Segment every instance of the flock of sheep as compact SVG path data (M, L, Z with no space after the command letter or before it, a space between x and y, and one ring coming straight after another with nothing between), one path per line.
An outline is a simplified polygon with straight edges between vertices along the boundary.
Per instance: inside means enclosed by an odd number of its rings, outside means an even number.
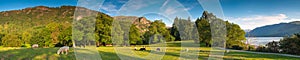
M69 50L69 46L64 46L60 48L59 48L57 52L58 55L63 54L68 54ZM139 51L146 51L146 47L144 46L140 48ZM34 44L33 43L32 48L38 48L38 44ZM161 48L156 48L156 51L161 51ZM187 48L185 48L184 51L187 52L190 50ZM133 47L135 48L133 49L137 51L139 49L137 47Z
M57 52L58 55L63 54L68 54L69 50L69 46L64 46L60 48ZM40 46L38 44L34 44L30 47L34 48L38 48Z

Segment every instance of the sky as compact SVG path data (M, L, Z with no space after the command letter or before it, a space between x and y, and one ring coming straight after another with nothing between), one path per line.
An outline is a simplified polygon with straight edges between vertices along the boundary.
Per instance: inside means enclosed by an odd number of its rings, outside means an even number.
M213 13L218 17L231 22L239 25L243 29L252 29L263 26L268 25L281 23L295 21L300 21L300 3L299 5L300 0L104 0L96 0L101 1L96 3L101 3L98 11L103 12L111 16L121 16L119 15L126 16L141 16L145 17L150 20L162 20L169 26L171 26L173 21L175 17L179 17L184 19L191 18L193 22L197 18L201 17L203 11L206 10ZM58 7L63 5L78 6L84 2L78 2L78 0L0 0L0 11L5 11L23 9L29 7L39 6L43 6ZM96 5L98 4L93 4Z

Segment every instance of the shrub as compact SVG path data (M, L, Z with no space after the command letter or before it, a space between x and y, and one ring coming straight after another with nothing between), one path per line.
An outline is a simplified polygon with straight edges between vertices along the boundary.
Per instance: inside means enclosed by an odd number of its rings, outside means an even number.
M282 51L280 52L285 53L292 54L296 54L300 55L300 47L299 49L300 45L300 33L294 35L293 36L284 38L285 39L280 40L280 44L279 42L280 46L280 48Z
M231 49L242 50L243 50L243 47L238 45L233 45Z
M262 52L266 52L267 51L265 46L258 46L255 51Z
M279 42L271 41L273 42L268 42L270 43L266 44L267 48L266 47L267 51L268 52L273 52L278 53L280 49L279 48Z
M256 46L254 45L250 45L246 46L242 49L247 50L255 50L256 48Z

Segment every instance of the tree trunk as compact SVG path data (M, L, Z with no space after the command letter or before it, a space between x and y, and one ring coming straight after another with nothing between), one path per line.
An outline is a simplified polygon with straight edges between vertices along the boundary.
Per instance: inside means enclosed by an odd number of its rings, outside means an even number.
M104 42L101 43L103 44L101 45L106 46L106 43Z

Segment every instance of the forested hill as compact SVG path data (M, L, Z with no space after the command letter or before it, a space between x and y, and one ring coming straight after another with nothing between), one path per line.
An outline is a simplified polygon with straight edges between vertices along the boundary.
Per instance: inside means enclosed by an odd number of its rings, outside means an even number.
M52 7L41 6L37 6L35 7L31 7L19 10L4 11L0 12L0 24L8 23L19 24L23 24L23 26L29 26L33 25L46 24L50 22L71 22L74 14L74 12L76 9L76 7L74 6L70 6ZM82 11L91 12L95 12L95 11L88 9L80 7L77 7L77 9L81 9ZM106 15L104 13L98 12L98 14L102 14ZM27 22L29 23L26 23Z
M271 25L269 25L257 28L251 31L246 35L248 36L263 37L281 37L293 35L293 34L298 33L300 32L300 21L296 21L288 23L283 23Z
M188 18L182 18L178 17L174 18L174 22L172 27L167 28L165 23L161 20L156 20L152 21L148 20L144 17L128 16L118 16L112 17L106 14L96 11L91 10L84 8L72 6L50 7L41 6L26 8L25 9L0 12L0 46L9 47L29 47L34 44L37 44L42 47L51 47L72 46L73 44L72 40L79 42L92 42L89 40L96 40L96 45L99 46L113 45L113 41L115 41L114 46L124 46L146 44L152 44L161 43L164 41L168 42L171 41L192 40L196 43L204 42L206 46L211 46L212 36L212 32L210 28L210 23L216 21L221 21L226 22L227 32L226 42L226 47L231 48L234 46L245 46L242 40L245 40L245 32L236 24L225 21L216 17L213 13L209 13L208 11L204 11L201 17L200 17L194 22ZM78 13L80 18L76 18L75 23L73 20L75 10L80 10ZM97 16L90 17L91 16L83 16L80 14L85 14L89 15L97 13ZM94 34L88 33L84 33L87 31L94 31ZM72 34L80 35L72 38ZM95 25L87 24L95 22ZM92 19L96 17L95 21ZM214 17L214 20L210 19ZM95 29L90 27L95 27ZM93 29L95 30L88 30ZM157 38L162 37L164 38Z
M100 36L101 40L104 35L105 36L109 36L110 28L113 18L108 15L105 14L100 12L91 10L86 8L73 6L50 7L42 6L37 6L35 7L30 7L18 10L16 10L4 11L0 12L0 46L7 46L12 47L27 46L33 44L39 44L39 46L47 47L60 46L66 45L71 46L72 44L71 38L72 34L72 24L75 10L80 10L80 12L87 13L88 15L92 13L97 15L96 20L97 18L97 27L96 31L100 31L102 32L96 32L103 35ZM110 39L108 38L103 38L104 39ZM104 30L109 30L107 31L103 31ZM103 32L107 32L108 33L103 33Z

